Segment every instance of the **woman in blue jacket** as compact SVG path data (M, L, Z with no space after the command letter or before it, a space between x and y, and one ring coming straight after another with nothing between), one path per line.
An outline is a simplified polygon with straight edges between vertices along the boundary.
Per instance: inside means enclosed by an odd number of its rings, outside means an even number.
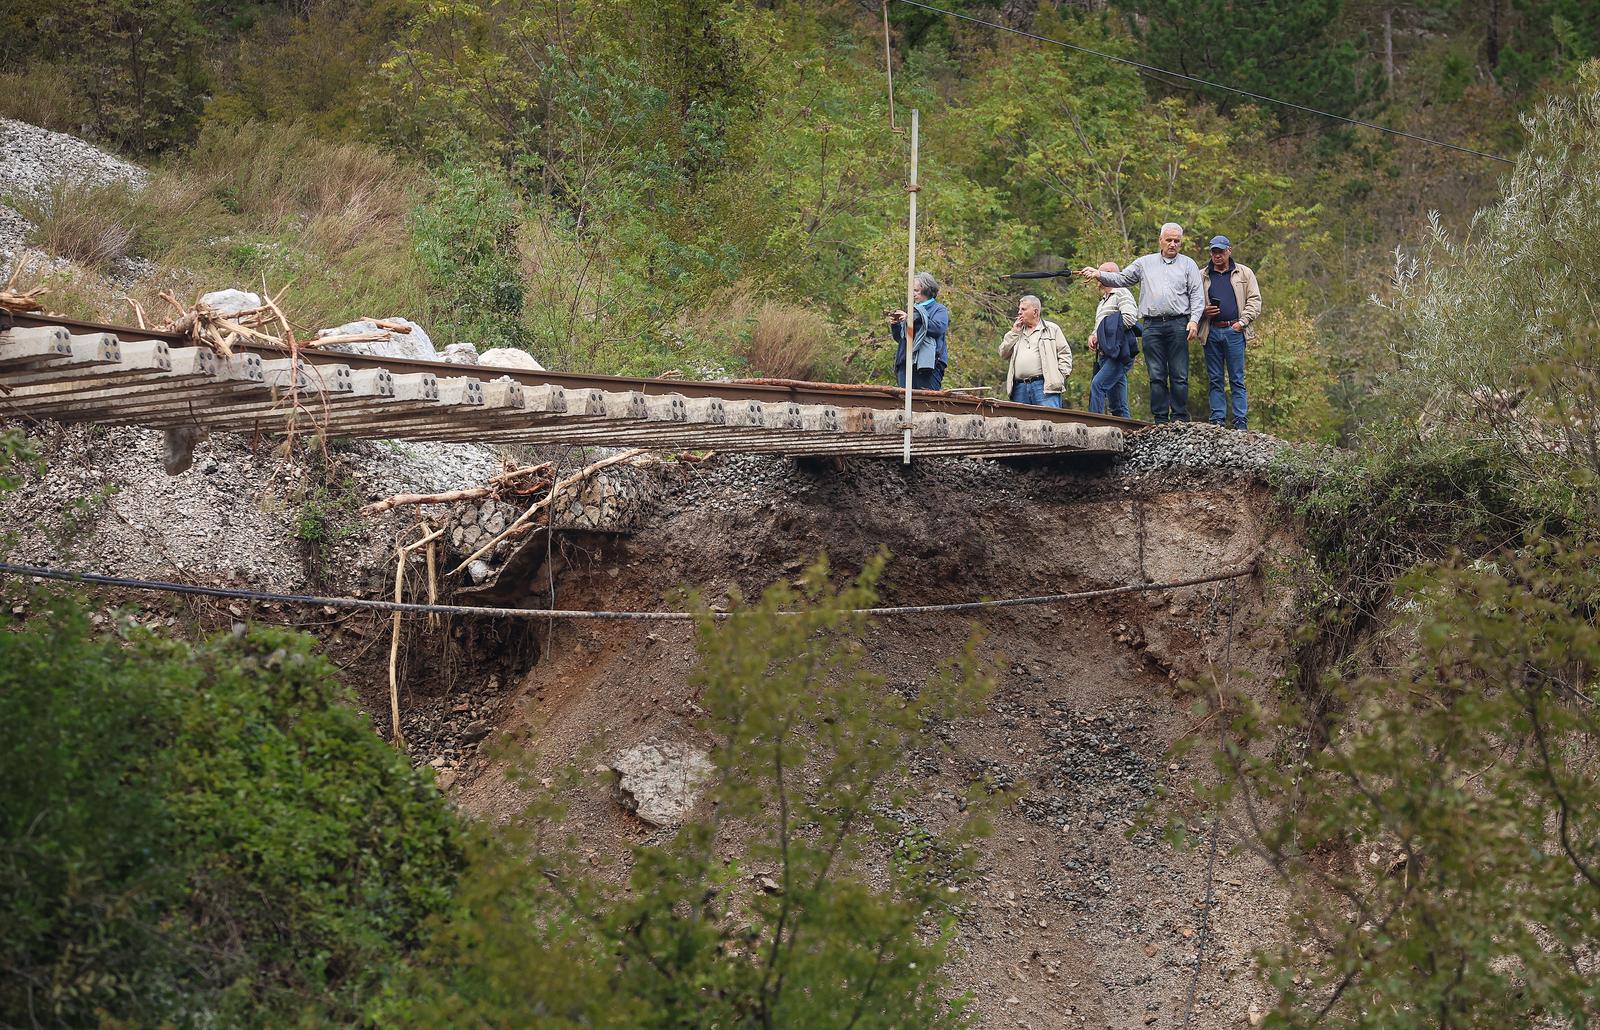
M916 301L913 314L912 383L914 389L941 390L943 376L948 363L947 339L950 314L948 308L936 300L940 287L936 278L926 271L916 273L913 282ZM906 347L904 325L907 313L901 309L887 313L891 334L898 345L895 362L898 385L902 387L906 384Z

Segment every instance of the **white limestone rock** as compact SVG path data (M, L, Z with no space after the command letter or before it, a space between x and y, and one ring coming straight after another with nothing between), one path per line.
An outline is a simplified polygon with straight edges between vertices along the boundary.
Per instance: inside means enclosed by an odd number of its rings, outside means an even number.
M443 360L466 365L478 365L481 361L474 343L468 342L458 342L445 347L442 353Z
M527 352L513 348L492 348L479 355L479 363L485 365L536 371L543 371L544 367Z
M263 302L261 297L255 293L236 289L225 289L204 294L200 298L200 303L213 309L224 316L232 316L244 311L260 307Z
M329 329L319 330L317 339L349 335L385 333L385 339L344 344L330 344L328 349L376 356L437 361L440 357L431 340L421 326L407 319L396 317L382 319L386 323L403 325L408 328L403 332L387 330L370 320L360 320Z
M610 762L610 768L617 773L624 803L644 821L658 827L676 827L693 810L714 770L711 760L705 752L686 744L668 741L646 741L624 751Z

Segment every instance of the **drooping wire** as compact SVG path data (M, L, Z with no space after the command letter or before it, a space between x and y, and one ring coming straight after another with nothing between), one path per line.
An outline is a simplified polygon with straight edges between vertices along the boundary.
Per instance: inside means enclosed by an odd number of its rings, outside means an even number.
M699 616L692 611L622 611L518 608L383 601L375 599L276 593L240 588L216 587L130 577L120 577L45 567L0 562L0 576L32 577L83 586L111 587L163 593L288 604L422 614L441 614L496 618L660 621L693 621ZM951 613L1080 601L1133 593L1162 592L1245 577L1255 574L1256 559L1245 566L1201 577L1157 583L1144 583L1055 594L910 606L887 606L846 610L844 614L857 614L877 617ZM713 619L729 618L729 612L711 612ZM800 611L786 610L778 614L795 615Z
M1181 80L1309 114L1397 136L1427 144L1506 164L1515 164L1512 159L1435 138L1424 136L1365 120L1342 115L1141 62L958 12L937 7L915 0L895 0L905 5L997 30L1013 33L1024 37L1134 68L1149 75Z

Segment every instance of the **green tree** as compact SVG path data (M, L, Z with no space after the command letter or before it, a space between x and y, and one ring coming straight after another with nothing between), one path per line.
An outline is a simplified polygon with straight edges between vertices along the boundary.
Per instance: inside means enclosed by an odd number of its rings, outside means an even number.
M1137 0L1127 8L1129 26L1142 45L1141 58L1154 65L1218 83L1339 114L1349 114L1372 95L1371 83L1358 79L1358 53L1354 40L1339 37L1339 22L1344 0L1197 0ZM1236 95L1200 86L1226 108L1242 102ZM1284 119L1297 122L1307 117L1285 110Z
M353 1018L358 1000L414 945L424 919L447 902L460 860L459 830L432 783L374 735L306 637L270 630L232 632L197 645L160 640L126 616L113 636L95 632L78 604L36 594L34 617L0 631L0 751L7 755L12 787L0 795L0 1020L11 1025L100 1023L264 1025L306 1015L343 1023Z
M522 843L483 853L464 889L462 908L440 931L417 974L391 989L378 1019L424 1025L503 1022L531 1012L551 1026L941 1026L961 1023L961 1005L950 1001L940 965L953 925L949 889L967 874L969 838L983 827L973 819L945 829L906 826L897 801L901 757L908 748L928 746L927 725L971 710L989 686L969 648L916 689L894 690L865 668L861 617L848 611L872 605L880 563L874 562L854 585L834 591L821 564L809 571L802 591L777 583L749 606L735 602L725 619L701 611L695 683L715 745L707 801L667 844L634 846L625 888L593 875L572 846L556 841L555 809L530 811ZM886 889L870 886L869 869L887 878ZM757 887L751 873L771 872Z
M1415 613L1416 651L1396 669L1330 686L1332 714L1316 727L1294 717L1273 724L1273 735L1327 740L1326 747L1284 767L1242 741L1227 748L1223 765L1262 816L1257 839L1295 899L1289 939L1266 957L1279 1000L1269 1025L1376 1027L1582 1025L1600 1006L1600 991L1581 958L1600 944L1600 780L1586 744L1593 739L1600 638L1591 609L1600 584L1600 551L1551 543L1531 547L1524 558L1476 566L1430 566L1403 581L1405 608ZM1248 740L1261 713L1248 711L1235 722Z

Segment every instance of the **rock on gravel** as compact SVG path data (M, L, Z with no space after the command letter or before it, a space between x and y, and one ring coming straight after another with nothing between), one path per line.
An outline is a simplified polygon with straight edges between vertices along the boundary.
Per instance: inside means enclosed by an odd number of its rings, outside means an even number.
M714 771L706 752L681 743L666 741L647 741L628 749L612 760L610 767L620 775L619 786L629 807L644 821L658 827L676 826L691 811L698 800L701 788Z
M1124 476L1137 477L1177 469L1201 472L1228 472L1261 473L1273 464L1288 445L1284 440L1262 433L1229 429L1204 423L1171 423L1154 427L1131 436L1125 453L1116 464L1117 471Z

